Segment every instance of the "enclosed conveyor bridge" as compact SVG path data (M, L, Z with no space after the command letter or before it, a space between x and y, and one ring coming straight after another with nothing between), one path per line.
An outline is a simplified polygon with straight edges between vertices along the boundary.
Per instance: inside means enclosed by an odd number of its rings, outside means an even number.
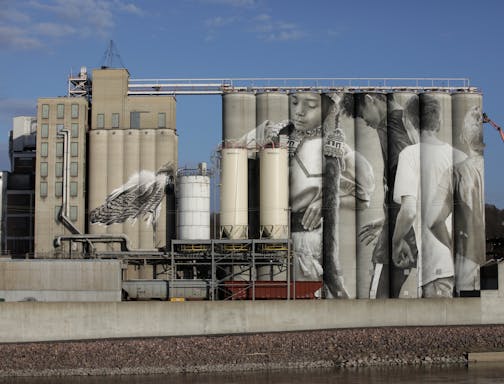
M335 92L339 91L354 92L422 92L435 91L458 92L479 92L479 88L470 86L470 80L466 78L238 78L232 79L203 78L199 79L130 79L128 89L128 95L219 95L228 93L243 92L261 93L266 92Z

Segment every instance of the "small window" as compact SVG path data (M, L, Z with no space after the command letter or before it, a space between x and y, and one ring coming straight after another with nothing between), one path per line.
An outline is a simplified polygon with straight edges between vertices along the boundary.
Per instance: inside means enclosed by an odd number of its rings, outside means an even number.
M104 114L97 114L97 128L104 128Z
M47 182L40 182L40 197L47 197L48 191L48 186Z
M54 211L54 217L56 222L60 222L59 217L61 209L61 206L55 206Z
M74 177L78 176L78 163L76 162L71 162L70 165L70 176L74 176Z
M42 118L49 118L49 105L47 104L42 104Z
M55 185L55 196L57 197L61 197L63 194L63 183L61 182L56 182Z
M63 142L57 142L56 145L56 156L58 157L62 157L63 155Z
M72 123L71 128L71 137L74 138L78 138L79 134L79 124L75 123Z
M76 206L70 206L70 220L76 222L78 218L78 207Z
M119 128L119 113L112 113L112 119L111 124L112 122L112 128Z
M73 157L77 157L78 155L78 142L71 142L71 156Z
M40 149L40 153L41 157L47 157L48 155L48 143L46 142L42 143L41 144Z
M49 134L49 129L48 124L41 124L41 131L40 129L41 138L48 138Z
M131 112L130 115L130 128L133 129L139 129L140 127L140 112Z
M40 165L40 176L43 177L47 177L48 175L48 163L46 162L41 162Z
M63 104L57 104L57 118L64 118L64 109L65 105Z
M63 129L64 131L64 125L62 124L56 124L56 133L59 134L60 134Z
M158 128L166 128L166 113L162 112L160 113L158 113Z
M76 182L71 182L70 185L70 195L71 197L75 197L78 196L78 183Z
M62 177L63 175L63 163L61 162L56 162L55 165L55 173L56 177Z
M79 116L79 105L77 104L72 104L71 107L71 118L78 118Z

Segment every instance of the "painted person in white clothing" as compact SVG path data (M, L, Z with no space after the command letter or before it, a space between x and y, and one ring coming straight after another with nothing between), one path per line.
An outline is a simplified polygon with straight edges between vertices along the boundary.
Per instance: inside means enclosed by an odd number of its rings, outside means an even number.
M399 267L409 264L413 261L412 251L405 239L406 234L413 226L417 240L417 244L421 244L421 279L422 297L453 297L454 283L454 264L451 250L449 249L435 237L427 223L431 222L428 216L428 207L433 203L438 187L446 173L454 164L464 160L465 154L439 139L438 135L441 129L441 114L439 101L434 97L428 95L421 100L421 130L420 143L408 146L400 153L399 157L393 198L395 202L401 204L393 234L392 243L392 258L395 265ZM446 226L447 232L451 229Z

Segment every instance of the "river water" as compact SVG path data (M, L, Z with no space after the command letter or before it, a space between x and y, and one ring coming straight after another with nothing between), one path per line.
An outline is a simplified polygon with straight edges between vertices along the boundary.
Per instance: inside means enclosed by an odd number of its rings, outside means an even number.
M188 374L133 376L90 376L68 377L38 377L16 378L0 378L0 384L104 384L186 384L191 383L214 384L312 384L341 383L348 384L391 384L400 383L447 384L451 383L464 384L476 384L504 383L504 365L496 364L492 365L482 365L467 367L402 367L339 369L295 370L218 374Z

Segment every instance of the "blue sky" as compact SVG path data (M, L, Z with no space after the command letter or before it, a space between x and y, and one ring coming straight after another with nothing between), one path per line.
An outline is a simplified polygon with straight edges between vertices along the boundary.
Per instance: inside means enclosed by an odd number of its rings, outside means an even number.
M110 38L114 41L124 64L134 78L336 77L466 77L484 92L484 111L495 121L504 127L504 111L502 97L504 86L502 41L504 37L504 1L489 0L355 1L323 0L182 0L178 1L156 0L145 1L113 0L0 0L0 169L8 169L7 144L13 116L35 114L36 98L66 95L68 74L84 65L90 70L104 64L104 55ZM221 130L220 96L179 96L177 107L177 127L179 135L179 163L191 166L208 159L220 140ZM504 164L504 145L492 127L486 126L486 201L504 209L504 180L501 169Z

